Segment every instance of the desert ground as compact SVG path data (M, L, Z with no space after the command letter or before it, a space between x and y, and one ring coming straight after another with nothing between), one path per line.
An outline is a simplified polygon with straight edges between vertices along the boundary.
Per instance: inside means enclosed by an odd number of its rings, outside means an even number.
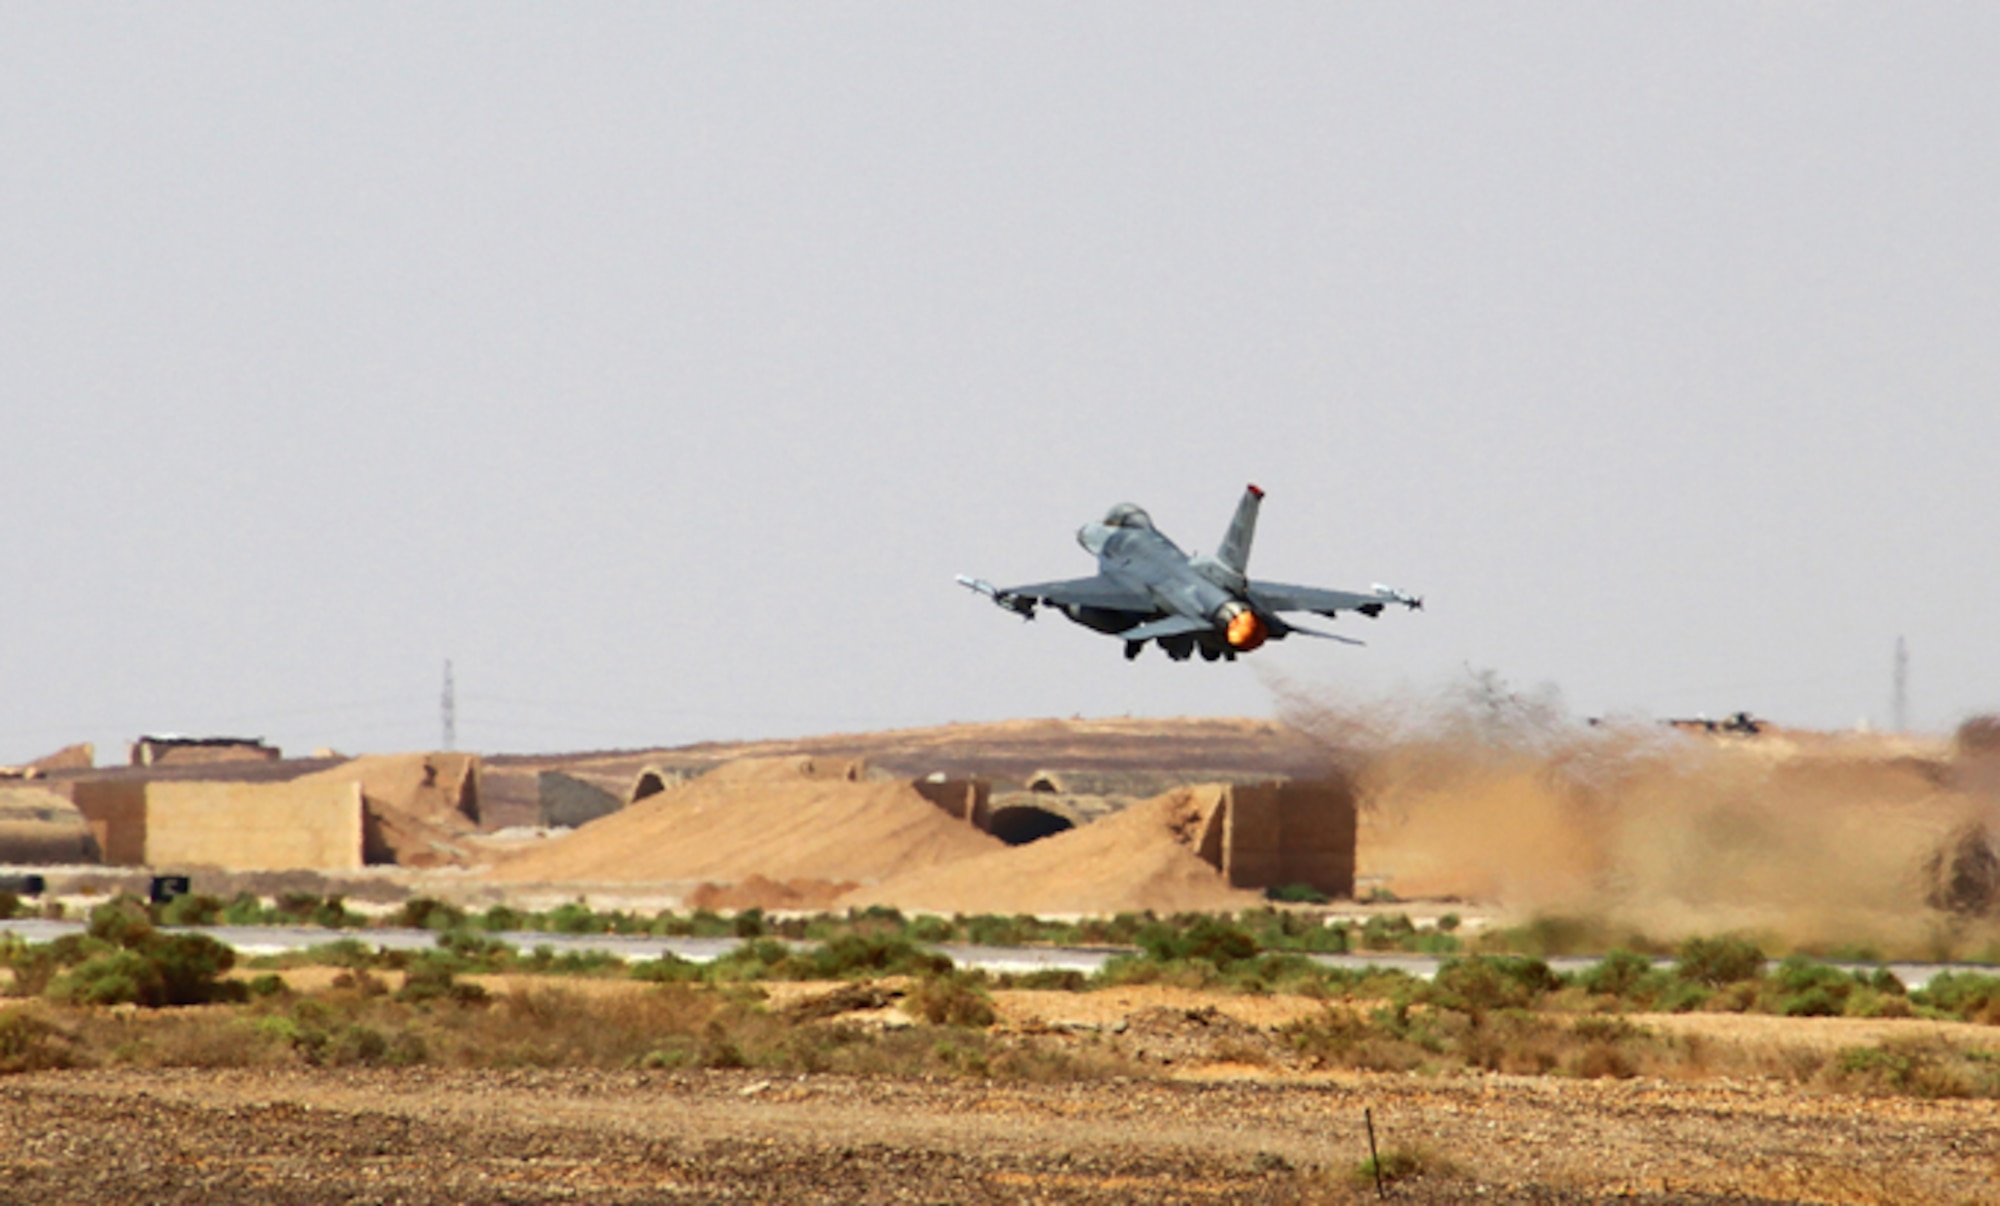
M1466 1083L1355 1075L1286 1083L1222 1078L1055 1085L909 1081L823 1076L774 1079L754 1073L461 1072L429 1070L217 1073L112 1071L17 1077L0 1085L1 1183L9 1200L123 1203L514 1202L1365 1202L1376 1194L1351 1176L1368 1147L1362 1112L1372 1113L1380 1143L1421 1146L1443 1174L1397 1182L1389 1200L1408 1202L1991 1202L2000 1166L1992 1111L1968 1103L1810 1099L1755 1084L1682 1085L1489 1077Z
M0 1178L7 1200L124 1203L677 1201L868 1202L1361 1202L1375 1197L1374 1185L1357 1177L1373 1120L1378 1148L1416 1166L1388 1192L1403 1202L1992 1202L2000 1182L2000 1121L1991 1101L1873 1097L1815 1091L1779 1076L1575 1078L1492 1074L1444 1077L1314 1070L1284 1056L1269 1039L1273 1028L1323 1008L1321 1001L1141 987L1092 993L999 992L996 1030L1039 1035L1102 1055L1107 1038L1129 1059L1124 1074L1018 1079L781 1074L755 1070L660 1071L268 1068L215 1070L109 1068L16 1076L0 1083ZM1775 1061L1880 1036L1889 1022L1692 1015L1663 1020ZM841 991L844 985L788 985L774 1008ZM597 992L630 995L644 986L608 981Z
M1352 1202L1372 1200L1366 1114L1401 1202L2000 1202L2000 1102L1959 1082L1926 1090L1833 1076L1841 1052L1876 1048L1906 1062L1941 1044L1971 1066L2000 1061L2000 1028L1911 1017L1790 1017L1707 1011L1631 1015L1630 1024L1675 1043L1674 1062L1602 1069L1372 1071L1314 1061L1285 1035L1329 1008L1319 996L1152 984L1065 993L996 988L987 1039L1041 1054L1010 1072L916 1073L714 1067L470 1066L442 1059L403 1068L176 1060L135 1040L135 1056L0 1078L0 1199L111 1202L781 1201ZM2000 797L1995 744L1767 732L1754 742L1621 728L1551 730L1535 716L1487 698L1414 718L1294 704L1284 721L1043 721L672 750L488 759L485 832L450 835L467 858L310 882L358 901L429 895L471 908L584 900L599 908L901 909L914 913L1234 912L1264 904L1189 854L1172 793L1204 775L1346 775L1361 797L1356 881L1373 902L1334 902L1351 914L1463 919L1468 931L1547 924L1645 937L1664 949L1689 936L1735 934L1783 951L1865 958L2000 959L1999 884L1979 880ZM947 819L907 789L913 777L979 774L1016 787L1049 767L1160 793L1072 831L1014 848ZM520 832L535 774L554 768L614 787L667 762L703 774L568 833ZM951 1044L877 1000L832 1020ZM799 759L853 759L877 773L838 783L794 774ZM834 986L765 985L764 1009ZM527 1000L522 985L493 981L494 1009ZM623 980L588 992L653 992ZM297 992L329 991L296 969Z

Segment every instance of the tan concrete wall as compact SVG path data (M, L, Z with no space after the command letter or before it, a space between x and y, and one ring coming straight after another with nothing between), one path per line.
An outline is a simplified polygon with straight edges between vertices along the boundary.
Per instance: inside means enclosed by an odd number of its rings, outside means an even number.
M142 781L97 780L77 782L70 786L69 795L76 807L85 817L104 862L111 865L140 866L146 863L147 815L146 800L147 784Z
M1305 883L1331 896L1353 896L1357 817L1352 788L1337 779L1225 786L1218 802L1208 811L1193 845L1197 853L1222 873L1232 887L1255 889Z
M70 864L99 862L97 848L87 820L66 796L40 788L0 785L0 864Z
M304 779L285 783L155 782L144 785L145 817L144 863L151 866L186 865L216 866L231 870L292 869L349 869L363 866L363 804L360 784Z
M973 779L955 779L937 780L921 779L910 782L917 793L955 819L977 827L983 826L990 800L990 785L983 780Z
M185 745L141 739L131 745L130 764L134 766L197 765L215 763L253 761L278 761L283 757L280 749L259 743L241 742L208 745L196 744Z
M1276 885L1305 883L1332 897L1352 897L1354 890L1358 819L1355 795L1350 785L1341 779L1288 781L1277 786L1276 791L1281 827L1281 858Z
M95 763L94 745L90 743L78 743L39 758L28 764L30 768L44 772L60 770L91 769Z
M1260 888L1276 885L1283 867L1282 834L1278 792L1273 785L1237 786L1227 789L1227 822L1223 837L1223 860L1221 869L1231 887Z

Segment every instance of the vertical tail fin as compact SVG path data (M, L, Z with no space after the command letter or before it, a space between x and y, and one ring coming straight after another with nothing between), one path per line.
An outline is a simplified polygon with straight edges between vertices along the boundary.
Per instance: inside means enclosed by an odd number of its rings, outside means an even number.
M1264 492L1257 486L1253 484L1247 486L1221 544L1216 551L1215 560L1238 577L1245 575L1254 535L1258 511Z

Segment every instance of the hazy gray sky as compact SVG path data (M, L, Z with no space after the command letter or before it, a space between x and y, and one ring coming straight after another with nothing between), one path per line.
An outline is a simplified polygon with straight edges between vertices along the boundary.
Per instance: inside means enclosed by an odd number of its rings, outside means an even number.
M1803 725L1888 721L1894 640L1910 642L1912 721L1934 731L2000 702L1992 517L2000 507L2000 8L1976 4L107 5L0 3L0 408L4 422L0 762L87 738L109 759L140 731L259 733L296 751L434 746L442 661L457 664L460 746L491 751L620 746L1037 715L1268 714L1274 679L1362 699L1436 687L1469 666L1560 689L1577 714L1753 711ZM1212 548L1245 481L1268 489L1253 573L1354 589L1384 580L1429 596L1427 612L1339 622L1368 648L1290 640L1232 666L1121 660L1119 645L1054 617L1023 626L951 584L957 571L1012 583L1091 572L1073 529L1120 500L1140 501L1185 548Z

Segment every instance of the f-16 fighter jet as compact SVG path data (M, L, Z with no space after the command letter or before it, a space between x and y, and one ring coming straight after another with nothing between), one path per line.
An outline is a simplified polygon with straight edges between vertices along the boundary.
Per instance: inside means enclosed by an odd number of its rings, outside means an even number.
M1122 637L1126 659L1136 658L1148 641L1156 641L1173 661L1187 660L1198 650L1206 661L1232 660L1270 641L1297 634L1357 644L1363 642L1291 624L1280 612L1308 612L1332 618L1341 611L1354 611L1373 618L1392 603L1414 610L1422 607L1422 599L1379 584L1364 594L1247 579L1247 564L1263 490L1248 485L1220 546L1213 555L1188 555L1155 527L1145 510L1129 502L1113 507L1101 522L1085 524L1077 533L1080 544L1099 559L1099 572L1092 577L999 588L986 581L961 575L956 581L1029 620L1041 604L1056 608L1073 621L1097 631Z

